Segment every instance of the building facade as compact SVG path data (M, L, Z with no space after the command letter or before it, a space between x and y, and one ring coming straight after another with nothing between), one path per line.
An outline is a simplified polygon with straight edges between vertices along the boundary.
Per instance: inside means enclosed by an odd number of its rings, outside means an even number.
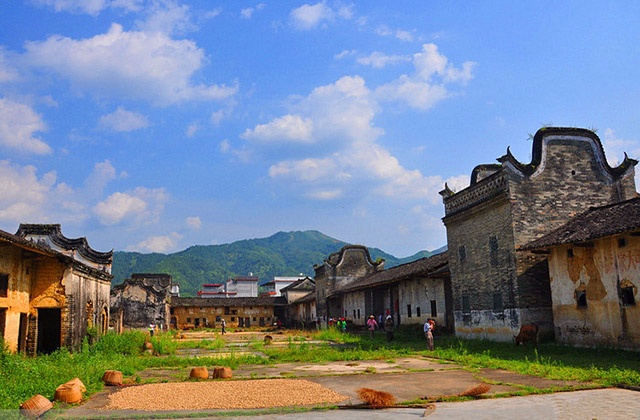
M171 328L183 329L206 328L219 328L223 318L228 328L248 328L254 326L258 327L270 326L277 318L283 314L286 304L283 298L265 297L241 298L217 298L213 299L201 298L171 298L170 319Z
M106 333L109 321L109 293L111 277L112 252L99 252L92 249L85 238L71 239L64 236L58 224L21 224L15 235L0 231L0 241L3 245L0 252L0 333L11 351L24 352L29 355L52 352L61 347L66 347L73 351L79 349L84 338Z
M632 349L640 349L640 311L638 289L640 285L640 197L616 204L589 209L558 229L527 245L523 248L548 255L556 341L560 343L579 346L609 346Z
M316 285L316 304L317 316L325 322L330 318L341 317L344 312L343 302L335 292L358 279L365 277L370 274L384 269L384 260L373 262L367 248L360 245L349 245L344 247L339 251L331 254L322 264L314 266L315 274L314 280ZM365 310L373 310L386 304L383 302L377 302L375 306Z
M469 338L487 338L497 340L511 340L522 325L533 323L539 326L543 338L552 338L554 334L554 321L547 257L530 251L516 252L522 246L558 227L590 206L600 206L622 201L635 196L634 167L638 161L627 158L615 169L607 163L600 140L594 132L585 129L552 127L539 130L534 136L532 159L528 164L519 163L510 152L498 159L499 164L477 166L472 173L470 187L456 193L447 187L441 192L445 209L444 223L446 227L453 297L453 311L456 335Z
M114 286L111 291L111 324L118 333L126 329L146 329L152 324L161 329L167 329L170 321L169 312L170 297L175 294L175 286L170 275L166 274L137 273L132 275L130 279L125 279L122 284Z

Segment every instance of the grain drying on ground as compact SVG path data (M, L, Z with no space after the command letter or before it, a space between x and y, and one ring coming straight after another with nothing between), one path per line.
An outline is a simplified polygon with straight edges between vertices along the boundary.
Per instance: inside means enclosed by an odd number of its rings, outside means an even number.
M109 396L109 402L105 409L118 410L125 409L151 411L175 410L222 409L243 409L294 406L332 404L342 402L348 398L311 381L294 379L266 379L262 380L163 383L126 387Z

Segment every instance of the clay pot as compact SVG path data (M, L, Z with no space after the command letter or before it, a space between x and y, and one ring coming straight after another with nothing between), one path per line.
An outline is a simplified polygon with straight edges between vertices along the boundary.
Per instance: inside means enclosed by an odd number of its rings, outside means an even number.
M39 394L32 397L20 405L20 410L23 415L27 417L31 417L35 418L42 415L53 407L53 403L51 402L45 397Z
M219 379L219 378L223 379L227 379L232 378L232 371L230 367L215 367L213 371L213 379Z
M107 370L103 375L102 379L105 384L105 385L116 386L122 385L123 379L123 377L122 372L114 370Z
M272 336L268 335L267 334L264 338L264 344L268 345L269 344L272 342L273 338Z
M54 396L54 400L71 404L74 404L82 400L82 392L79 386L74 384L70 384L66 383L59 386L56 390Z
M209 377L209 372L207 368L205 367L194 367L196 368L192 368L190 374L190 378L199 379L208 379Z

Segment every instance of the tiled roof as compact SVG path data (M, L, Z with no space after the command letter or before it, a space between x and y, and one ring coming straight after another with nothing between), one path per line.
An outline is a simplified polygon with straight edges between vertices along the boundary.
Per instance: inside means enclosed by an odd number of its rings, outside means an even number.
M252 297L212 298L182 297L171 297L171 307L215 307L228 306L232 307L245 306L277 306L286 305L286 300L281 297Z
M628 232L640 231L640 196L636 198L622 202L601 207L592 208L568 221L566 224L534 241L527 244L519 249L523 250L529 250L542 249L557 245L587 242L596 239Z
M429 257L423 258L415 261L373 273L370 275L357 280L334 292L334 294L354 291L359 289L363 289L381 285L395 283L408 278L420 275L432 275L448 272L448 253L446 251Z

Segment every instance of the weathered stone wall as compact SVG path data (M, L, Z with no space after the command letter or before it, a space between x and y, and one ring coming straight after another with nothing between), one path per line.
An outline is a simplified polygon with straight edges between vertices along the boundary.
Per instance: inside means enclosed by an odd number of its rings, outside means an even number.
M513 246L514 237L509 202L505 194L501 193L465 212L456 215L446 220L450 270L452 274L453 307L456 335L471 338L491 338L504 341L510 340L519 329L521 321L515 250ZM501 299L503 305L494 305L494 299ZM463 301L468 305L463 308Z
M444 198L450 267L452 282L456 334L462 336L510 340L522 324L535 323L541 328L543 337L553 337L553 315L546 257L526 252L516 252L518 248L568 221L572 217L587 210L589 206L598 206L621 201L635 196L633 161L627 160L617 168L611 168L606 162L600 141L595 134L587 130L561 128L541 129L534 138L532 163L525 165L521 164L509 153L499 159L501 166L491 166L491 173L466 189L455 194L447 189L441 193Z
M347 320L352 322L356 325L365 325L369 314L365 310L365 293L362 291L353 291L355 292L345 293L342 300L343 304L343 311L347 313L342 314Z
M601 206L626 200L636 196L633 168L626 176L616 180L604 167L597 142L590 138L573 135L557 135L545 137L542 146L542 163L534 173L525 178L517 171L509 170L509 190L511 198L516 247L521 246L564 224L571 218L593 207Z
M446 324L445 314L446 306L445 299L444 280L436 278L421 278L419 277L406 280L400 283L398 287L399 297L399 312L402 320L402 324L424 324L428 318L432 318L436 320L436 324L441 325L443 329ZM435 302L436 314L431 313L432 300Z
M8 346L10 351L15 352L18 348L18 342L20 323L20 315L29 313L29 292L31 288L31 263L25 261L22 257L22 251L16 247L5 247L5 252L0 253L0 273L9 275L9 283L6 297L0 297L0 307L5 311L4 325L1 326L4 333L4 341Z
M638 289L640 285L640 237L625 235L620 237L611 237L595 241L593 247L580 247L562 246L554 247L549 257L550 271L552 275L551 285L554 298L553 309L557 341L567 344L582 346L594 346L603 345L639 349L640 345L640 310ZM624 303L622 297L622 288L628 288L633 291L634 304ZM578 306L576 291L583 290L586 294L586 306Z
M83 339L87 334L89 328L95 328L98 334L104 334L103 327L106 321L101 317L109 315L110 281L106 279L91 278L89 274L76 270L68 270L64 280L67 306L62 313L66 313L66 326L63 322L63 330L67 331L64 341L67 347L76 350L80 349Z
M334 292L360 278L362 278L378 270L382 270L384 266L384 262L373 262L366 247L357 245L350 245L344 247L338 252L331 254L323 265L315 267L316 300L317 304L318 316L326 318L343 316L343 308L328 308L327 303L327 297L330 297Z
M116 329L124 328L147 329L151 323L163 328L168 328L169 322L169 302L171 294L172 278L167 274L145 274L137 273L132 275L132 279L127 279L120 285L115 286L111 292L111 312L120 316L122 325L115 325Z

